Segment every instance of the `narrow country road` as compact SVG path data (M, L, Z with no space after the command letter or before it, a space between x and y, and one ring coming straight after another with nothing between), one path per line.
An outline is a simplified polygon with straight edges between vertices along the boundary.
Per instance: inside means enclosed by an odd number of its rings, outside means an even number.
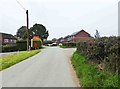
M2 86L5 87L77 87L77 85L75 81L74 82L73 74L72 76L69 60L70 62L70 57L75 50L74 48L67 49L63 49L58 47L47 47L44 49L42 49L42 52L26 60L11 67L3 71L2 72Z

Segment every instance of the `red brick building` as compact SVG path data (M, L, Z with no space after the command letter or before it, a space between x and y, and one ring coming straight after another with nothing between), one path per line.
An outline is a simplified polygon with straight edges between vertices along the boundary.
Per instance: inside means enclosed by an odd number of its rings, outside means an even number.
M91 35L87 32L83 30L76 32L71 35L71 41L73 42L77 42L81 40L85 40L86 39L91 38Z
M83 30L76 32L70 35L68 35L63 38L62 37L58 39L58 43L69 42L79 42L81 40L86 40L91 38L91 35L87 32Z
M13 35L5 33L0 33L1 37L0 39L0 43L2 43L2 45L16 45L16 42L17 40Z

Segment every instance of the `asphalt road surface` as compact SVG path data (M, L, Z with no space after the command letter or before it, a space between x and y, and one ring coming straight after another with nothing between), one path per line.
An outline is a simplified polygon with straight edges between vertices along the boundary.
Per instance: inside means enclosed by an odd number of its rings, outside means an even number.
M75 80L75 78L72 72L71 73L70 61L70 57L75 50L74 48L67 49L63 49L58 47L47 47L44 49L42 49L42 52L28 59L13 66L3 71L2 72L2 86L5 87L76 87L78 86Z

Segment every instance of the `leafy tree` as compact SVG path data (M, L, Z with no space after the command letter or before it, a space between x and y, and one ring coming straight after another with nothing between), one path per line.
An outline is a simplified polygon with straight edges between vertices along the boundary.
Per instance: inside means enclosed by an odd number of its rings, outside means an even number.
M25 39L27 38L27 27L25 26L20 27L17 31L16 36L20 38Z
M30 33L30 38L33 38L33 36L39 36L43 41L43 39L47 39L49 35L48 30L47 32L46 27L41 24L35 24L34 26L33 24L33 28L32 26L29 31Z
M96 38L100 38L100 34L99 34L98 30L96 30L95 37Z
M35 36L39 36L43 41L43 39L47 39L49 35L48 30L47 32L46 27L41 24L34 24L36 25L32 25L34 26L30 28L29 31L30 39L34 38L32 37ZM16 35L18 35L16 36L23 39L23 40L27 38L27 27L25 26L20 27L17 31Z

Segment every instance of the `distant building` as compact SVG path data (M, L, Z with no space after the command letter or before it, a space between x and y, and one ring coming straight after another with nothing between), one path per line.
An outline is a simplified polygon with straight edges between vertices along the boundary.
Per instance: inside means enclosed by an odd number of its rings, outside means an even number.
M76 32L71 35L71 37L70 37L72 42L77 42L81 40L85 40L86 39L91 38L91 35L87 32L83 30Z
M17 39L11 34L4 33L0 33L0 34L2 38L0 38L0 43L2 43L2 45L12 45L12 46L16 45L16 43Z
M58 42L57 41L57 38L53 38L52 41L54 43Z
M76 32L73 33L73 34L65 36L64 38L62 37L57 40L58 43L69 42L79 42L81 40L87 40L92 37L91 36L88 32L87 32L83 30L80 31Z
M62 37L58 39L57 42L58 43L63 43L64 42L64 38Z

